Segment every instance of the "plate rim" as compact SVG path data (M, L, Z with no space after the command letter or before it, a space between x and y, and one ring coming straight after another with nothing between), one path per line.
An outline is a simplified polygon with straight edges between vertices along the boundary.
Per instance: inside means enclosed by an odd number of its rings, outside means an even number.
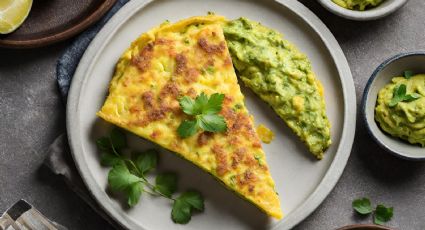
M65 40L81 32L99 20L113 7L117 0L104 0L91 14L83 18L78 22L70 27L51 33L48 33L43 36L33 39L18 40L12 39L0 39L0 47L5 48L25 49L28 48L36 48L45 46Z
M343 130L341 134L340 142L333 160L323 178L315 189L303 203L290 213L286 215L284 219L274 226L275 230L289 229L295 226L310 215L324 200L330 193L335 186L343 172L349 158L354 140L356 117L356 97L354 83L349 65L343 52L337 41L330 31L318 17L306 7L297 1L289 0L272 0L287 8L293 13L303 20L320 38L325 45L332 58L338 72L344 99L344 107ZM143 227L125 219L123 213L118 211L113 208L110 201L99 199L106 196L103 190L96 186L95 181L89 170L88 166L84 161L83 152L78 132L79 128L78 116L74 116L78 111L78 109L83 83L84 85L86 72L93 68L95 61L100 53L115 33L127 20L153 0L133 0L124 5L99 32L89 46L80 61L73 78L68 97L68 101L66 115L66 126L72 128L67 128L68 139L72 155L79 173L92 196L108 215L122 226L128 229L144 229Z

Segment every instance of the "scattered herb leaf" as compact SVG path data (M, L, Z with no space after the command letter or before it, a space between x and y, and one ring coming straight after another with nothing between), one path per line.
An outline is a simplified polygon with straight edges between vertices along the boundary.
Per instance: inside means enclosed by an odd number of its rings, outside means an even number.
M192 190L183 193L176 199L173 205L172 213L172 217L173 221L177 223L184 224L190 221L193 210L203 211L204 209L204 200L200 193L197 191Z
M200 112L197 107L196 109L195 107L195 101L190 98L191 97L185 96L179 100L180 107L182 108L183 112L189 115L195 115L199 113Z
M374 219L374 223L376 224L383 225L384 223L390 221L393 216L393 207L388 208L381 204L378 204L375 210Z
M127 147L126 137L124 133L119 129L118 128L114 128L111 132L110 135L110 139L112 143L114 149L118 151L119 150L123 148Z
M195 100L195 109L196 107L195 114L193 115L197 115L202 113L204 109L204 108L208 106L208 96L204 93L202 93L196 97Z
M172 198L172 194L176 192L177 188L177 175L174 173L167 173L159 174L156 178L154 185L144 175L157 166L158 160L158 155L157 151L152 149L138 154L135 160L120 154L120 151L128 147L125 134L116 127L111 132L109 136L99 138L96 142L97 147L101 152L101 164L105 166L111 166L108 176L108 184L112 191L116 192L120 192L126 196L128 205L131 207L135 205L139 202L142 193L148 193L152 195L162 196L174 202L171 215L174 222L182 224L190 221L193 210L203 211L204 207L204 200L201 194L196 191L187 191L183 193L176 199ZM205 98L200 98L200 102L197 106L201 107L191 109L202 111ZM208 97L206 103L208 105Z
M135 164L141 174L143 175L149 171L157 166L158 158L158 154L156 150L152 149L151 149L139 154L135 161Z
M225 95L224 94L220 94L217 93L213 94L212 94L208 100L207 106L203 107L202 109L202 113L205 114L214 114L219 113L222 109L222 104L224 100Z
M132 207L136 205L139 201L143 190L142 184L140 183L135 183L131 185L130 185L128 189L127 188L128 201L127 201L130 207Z
M112 151L110 140L108 137L102 137L98 139L97 138L96 144L99 150L100 150L105 153L113 152Z
M370 200L367 198L359 198L361 199L357 199L352 202L352 205L356 212L363 215L368 215L371 213L375 213L373 214L374 220L372 221L376 224L382 225L386 222L390 221L393 216L393 207L388 208L381 204L377 205L375 209L373 209Z
M414 75L413 71L407 70L403 72L403 76L407 79L409 79Z
M415 93L411 93L413 94L406 95L404 99L404 101L408 102L413 101L420 98L421 96L422 95Z
M122 158L121 157L111 153L103 153L101 154L101 158L100 160L102 165L105 166L109 166L111 167L117 164L120 164L124 162Z
M159 174L156 178L155 183L156 181L155 188L155 189L164 195L168 197L171 197L173 193L177 190L177 175L174 173L162 173L164 174Z
M373 210L370 200L367 198L360 198L362 199L357 199L352 202L352 206L358 213L363 215L370 214Z
M227 127L226 123L223 117L219 115L215 114L207 114L199 117L199 128L200 126L203 130L211 132L221 132L226 131Z
M194 135L198 130L200 128L206 131L213 132L222 132L227 130L227 125L223 117L218 114L222 109L222 104L224 100L224 94L220 94L216 93L211 95L209 99L205 93L201 93L194 100L189 97L185 96L180 99L179 102L181 108L184 113L194 116L195 120L184 120L179 126L177 130L180 137L185 138Z
M204 200L200 193L199 192L194 190L190 190L182 194L181 195L178 199L180 199L184 201L189 204L190 204L191 207L199 211L203 211L204 209Z
M422 96L416 93L406 95L407 89L406 85L404 84L400 84L395 87L393 93L393 97L389 104L390 107L392 107L396 106L399 102L404 102L402 101L409 102L416 100Z
M135 183L140 182L140 178L130 173L130 172L126 166L121 164L116 164L110 171L108 175L108 181L110 188L114 191L124 191L130 187L128 186L130 186Z
M175 223L184 224L188 223L190 221L191 217L191 209L190 205L181 200L177 199L174 203L172 208L172 212L171 213L172 219Z
M198 126L197 121L193 121L185 120L179 125L178 130L177 130L180 137L185 138L194 135L198 130Z

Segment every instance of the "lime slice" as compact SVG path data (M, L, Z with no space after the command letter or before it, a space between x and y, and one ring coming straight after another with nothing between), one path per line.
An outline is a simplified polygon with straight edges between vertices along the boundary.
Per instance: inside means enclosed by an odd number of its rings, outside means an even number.
M7 34L12 32L16 30L25 20L30 12L33 0L0 0L0 34Z

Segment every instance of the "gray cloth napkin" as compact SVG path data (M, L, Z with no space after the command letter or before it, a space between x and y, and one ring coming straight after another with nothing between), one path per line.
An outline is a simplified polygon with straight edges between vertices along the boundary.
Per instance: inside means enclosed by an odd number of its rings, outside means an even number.
M71 157L66 135L62 134L52 143L48 150L48 153L44 163L52 172L54 174L64 179L67 185L87 203L96 212L113 226L118 229L122 228L110 218L99 206L94 200L85 186L79 174ZM65 51L63 55L58 60L56 72L59 89L65 104L72 78L79 62L85 51L92 40L100 30L108 21L122 6L126 4L129 0L118 0L112 8L101 20L77 37L69 47Z
M88 29L76 38L72 44L66 50L62 56L58 60L56 72L59 89L65 102L65 104L72 78L79 62L85 51L90 43L100 30L119 9L130 0L117 0L116 4L112 8L102 19L93 26Z

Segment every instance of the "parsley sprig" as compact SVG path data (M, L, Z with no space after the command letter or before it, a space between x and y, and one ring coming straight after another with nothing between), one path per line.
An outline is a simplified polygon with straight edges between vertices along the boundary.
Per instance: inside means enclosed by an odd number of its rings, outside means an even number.
M224 94L215 93L208 97L205 93L201 93L200 95L195 98L195 100L187 96L182 97L179 101L180 106L183 112L188 115L192 116L195 119L189 120L184 120L179 126L177 130L180 137L184 138L189 137L195 134L200 129L210 132L223 132L227 130L227 125L224 119L224 117L218 114L222 109L222 105L224 98Z
M414 75L413 71L407 70L403 72L403 76L407 79L409 79Z
M173 202L171 214L172 219L175 223L184 224L190 221L193 211L204 211L204 200L202 196L198 191L192 190L185 191L179 196L174 199L173 195L177 190L177 184L178 178L176 173L170 172L156 174L155 183L150 182L146 176L147 174L155 169L158 163L158 152L153 149L138 153L139 152L132 153L130 158L123 154L128 147L125 134L117 128L114 128L108 136L99 138L96 142L98 148L101 152L101 165L112 167L109 172L108 177L108 184L111 191L120 193L126 196L128 205L131 207L136 205L139 201L142 194L145 193L155 196L163 197Z
M393 97L389 104L390 107L394 107L395 106L400 102L410 102L418 99L422 96L420 94L414 93L410 94L406 94L407 90L407 88L405 84L400 84L395 87L393 93Z
M386 222L390 221L393 216L393 207L387 207L379 203L375 209L372 208L372 204L368 198L359 198L361 199L357 199L352 202L352 206L356 212L362 215L369 215L370 213L374 213L374 223L377 224L382 225Z

